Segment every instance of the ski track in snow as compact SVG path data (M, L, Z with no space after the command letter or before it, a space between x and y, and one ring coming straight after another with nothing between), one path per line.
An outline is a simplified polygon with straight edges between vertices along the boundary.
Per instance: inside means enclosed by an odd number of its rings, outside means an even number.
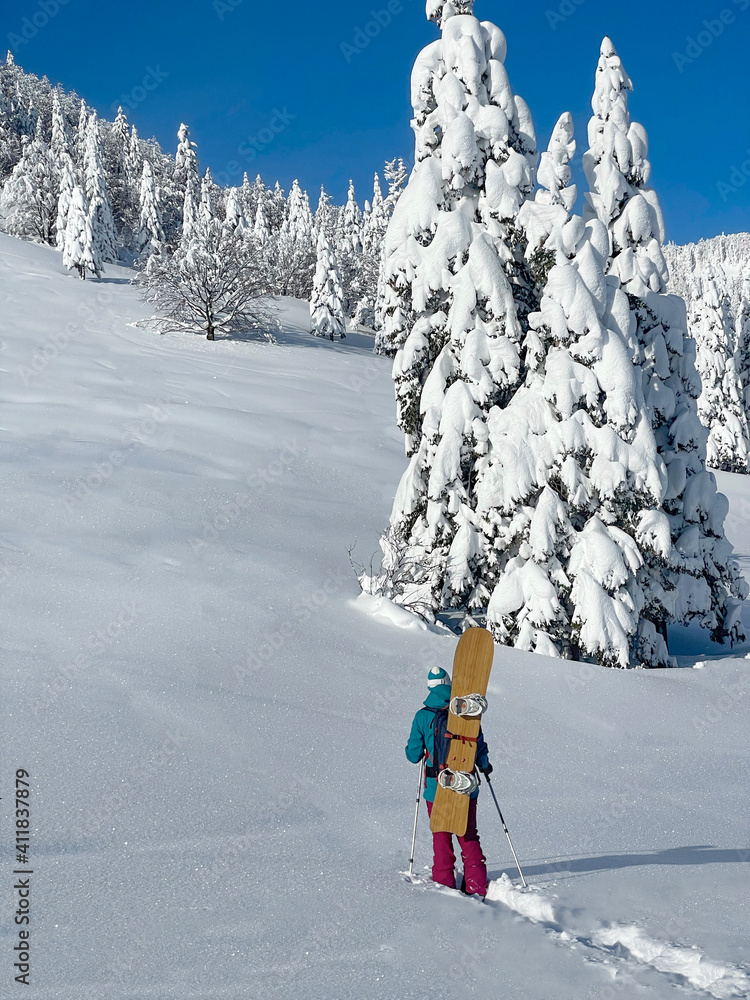
M719 1000L750 997L750 970L746 971L739 967L710 960L696 947L682 946L653 938L635 924L619 924L605 925L587 934L570 926L566 927L567 917L561 917L556 913L552 900L538 889L522 890L515 887L506 874L490 883L487 900L500 903L527 920L544 925L549 936L561 944L576 948L583 945L587 950L586 962L617 962L623 970L634 965L647 966L660 973L676 978L676 982L683 982ZM618 975L618 969L612 968L612 979Z

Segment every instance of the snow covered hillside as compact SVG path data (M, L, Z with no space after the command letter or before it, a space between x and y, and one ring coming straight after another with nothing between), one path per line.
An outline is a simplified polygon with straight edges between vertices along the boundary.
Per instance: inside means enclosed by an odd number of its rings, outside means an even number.
M694 280L712 267L715 271L722 269L732 284L731 295L733 307L736 315L742 291L742 283L750 274L750 233L738 233L719 236L682 246L667 244L664 249L670 272L670 289L690 302Z
M10 788L17 767L31 772L31 997L65 1000L256 998L286 1000L426 1000L445 996L538 1000L750 996L750 967L749 644L725 658L687 633L672 638L685 670L612 671L497 647L485 728L497 791L531 889L517 892L508 846L485 791L480 796L479 825L494 882L489 906L404 882L398 873L407 866L416 774L402 754L412 716L426 694L426 670L451 663L455 638L372 613L373 601L361 601L346 549L355 542L361 559L375 549L404 462L388 362L371 354L371 340L354 336L334 345L309 336L307 307L287 299L279 346L152 335L133 325L145 312L126 270L111 266L102 282L77 280L64 271L57 251L0 235L0 360L4 389L2 439L6 487L1 545L4 606L1 671L3 768L0 832L5 886L14 884ZM719 475L732 507L726 529L748 573L750 486L745 476ZM6 891L0 925L4 983L11 983L17 933ZM418 868L431 862L425 813L418 836Z

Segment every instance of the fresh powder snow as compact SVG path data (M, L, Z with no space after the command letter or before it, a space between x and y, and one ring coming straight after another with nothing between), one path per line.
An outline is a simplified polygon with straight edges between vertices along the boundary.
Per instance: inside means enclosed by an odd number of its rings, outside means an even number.
M497 646L484 728L495 770L492 779L530 887L524 892L487 790L480 793L479 824L493 882L486 905L405 881L417 771L402 756L411 717L426 695L427 670L451 664L456 638L380 598L362 597L346 551L356 543L361 558L375 548L403 463L403 437L394 424L390 362L372 354L372 338L350 333L342 343L311 337L308 303L282 299L277 345L152 332L138 324L149 314L126 269L110 263L101 281L74 281L56 250L0 235L0 355L4 381L5 515L1 538L4 601L1 715L5 789L16 767L32 775L33 979L27 995L42 998L280 998L387 1000L443 996L561 1000L748 996L750 917L747 706L750 701L749 644L723 652L697 624L672 632L671 648L683 670L619 671ZM725 528L746 574L750 569L748 477L721 471L717 482L730 501ZM417 870L424 875L432 857L425 813L417 837ZM9 881L12 856L8 800L3 791L2 849ZM9 975L11 925L6 918L3 937Z

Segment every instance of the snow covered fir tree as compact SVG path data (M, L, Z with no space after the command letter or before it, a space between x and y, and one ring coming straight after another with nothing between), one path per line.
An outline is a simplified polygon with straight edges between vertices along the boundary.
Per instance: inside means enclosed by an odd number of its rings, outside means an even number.
M712 467L729 471L747 473L750 454L750 435L745 404L742 373L737 364L740 359L740 345L731 310L725 282L720 271L715 272L710 265L697 279L690 305L691 327L695 333L698 346L696 366L700 375L702 388L698 401L698 412L703 423L708 430L707 460Z
M504 68L505 40L498 28L476 19L467 3L428 2L428 13L442 35L417 58L412 78L416 166L390 223L385 244L384 346L396 351L393 370L398 418L410 460L396 494L379 574L360 578L364 588L432 620L439 614L459 614L466 628L482 612L498 641L549 655L592 659L616 667L669 665L668 625L696 619L718 640L739 638L739 603L748 593L723 532L725 505L705 464L705 433L697 417L698 388L683 301L667 294L661 213L649 180L645 130L629 121L626 96L631 86L609 38L602 44L585 165L590 188L584 217L569 215L576 195L568 189L573 141L570 116L561 117L540 167L536 194L534 130L526 104L512 92Z
M335 255L331 249L325 230L321 229L318 238L316 268L312 295L310 303L311 323L311 331L315 336L326 337L332 341L345 338L344 298L338 264Z
M673 552L646 551L646 563L651 579L647 615L657 628L698 617L717 639L736 633L737 599L742 592L738 568L728 557L721 527L717 533L712 512L718 508L715 483L706 470L707 455L695 400L699 390L693 358L695 347L687 335L695 329L688 323L682 298L666 294L668 274L663 251L664 225L656 191L648 187L651 168L647 158L648 142L644 127L631 121L626 100L633 86L609 38L605 38L601 48L589 132L589 149L583 160L589 186L585 216L598 218L607 225L610 236L609 272L618 277L629 298L636 321L637 346L634 361L641 371L643 392L656 442L668 476L661 508L669 521ZM696 526L702 539L698 557L685 558L694 548L692 540Z

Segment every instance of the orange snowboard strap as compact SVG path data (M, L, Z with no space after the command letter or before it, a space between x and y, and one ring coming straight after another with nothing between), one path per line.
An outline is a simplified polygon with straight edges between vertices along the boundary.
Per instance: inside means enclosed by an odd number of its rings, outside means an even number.
M461 735L454 735L446 732L446 736L452 740L457 740L463 743L478 743L478 737L472 737Z

